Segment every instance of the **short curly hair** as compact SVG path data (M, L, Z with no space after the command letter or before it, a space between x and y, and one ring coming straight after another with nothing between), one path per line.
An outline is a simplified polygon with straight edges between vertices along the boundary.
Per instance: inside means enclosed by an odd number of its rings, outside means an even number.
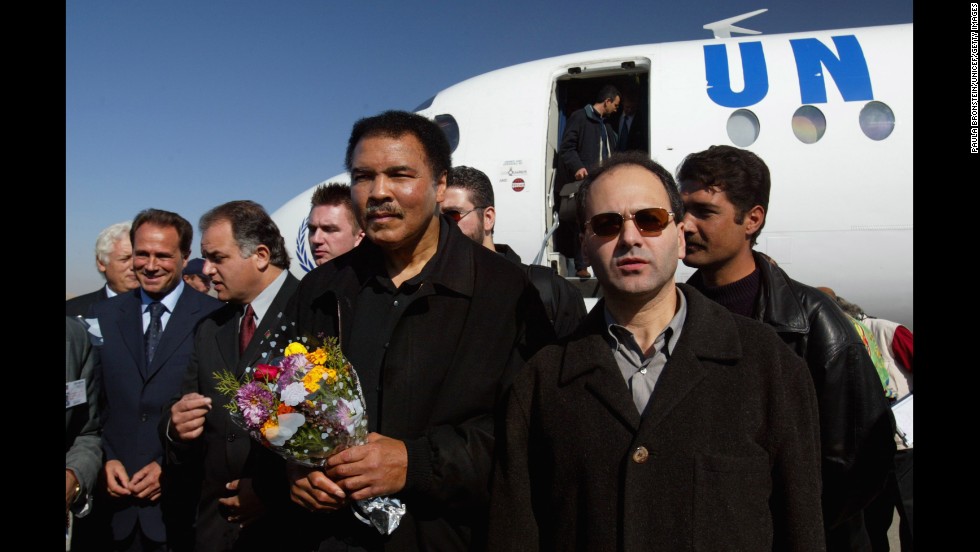
M426 155L429 167L436 179L448 171L451 166L451 149L445 134L436 123L418 114L402 111L389 110L375 116L360 119L354 124L349 139L345 157L345 167L349 173L352 168L351 164L354 150L359 142L364 139L378 136L383 137L396 138L409 134L415 136L421 144Z

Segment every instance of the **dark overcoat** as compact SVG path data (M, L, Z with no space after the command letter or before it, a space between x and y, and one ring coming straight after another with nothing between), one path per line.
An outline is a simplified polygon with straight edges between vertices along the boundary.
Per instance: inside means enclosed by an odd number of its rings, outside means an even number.
M594 109L590 104L584 108L576 111L569 117L559 150L560 157L569 179L573 179L576 172L584 167L590 172L609 155L601 151L603 125L605 129L610 153L617 150L617 136L611 125L595 113Z
M515 381L507 401L505 422L499 423L491 506L489 550L632 551L669 550L813 551L823 549L820 491L819 435L815 396L806 365L765 325L730 312L680 283L689 307L683 329L643 415L639 414L606 340L602 301L568 340L542 350Z

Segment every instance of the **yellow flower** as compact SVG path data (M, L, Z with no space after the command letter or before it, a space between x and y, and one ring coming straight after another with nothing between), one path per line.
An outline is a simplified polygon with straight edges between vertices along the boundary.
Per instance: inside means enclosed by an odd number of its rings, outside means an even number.
M319 348L314 351L306 353L307 360L311 363L315 365L321 366L325 363L327 359L327 355L323 348Z
M306 348L301 343L297 342L291 342L286 348L284 352L284 356L288 356L296 354L305 354L308 352Z
M319 381L323 378L325 371L324 367L317 366L308 372L303 379L304 388L309 392L314 392L320 389Z
M267 430L277 428L278 424L276 420L271 416L263 425L260 429L261 433L265 438Z
M336 383L338 378L337 370L330 368L326 370L326 382L328 385L332 385Z

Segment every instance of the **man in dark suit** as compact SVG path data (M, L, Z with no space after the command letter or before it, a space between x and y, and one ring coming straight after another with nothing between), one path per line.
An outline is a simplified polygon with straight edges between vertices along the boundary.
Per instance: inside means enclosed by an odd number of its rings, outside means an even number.
M823 551L820 500L819 439L816 399L806 366L765 324L731 314L689 286L673 282L677 261L686 254L680 197L670 173L640 152L614 153L583 186L579 200L584 252L605 294L572 336L542 350L516 378L506 401L505 422L498 425L491 496L488 550L766 550Z
M66 300L66 315L72 317L80 316L89 317L94 304L139 287L139 283L132 268L132 247L129 236L131 221L125 221L110 226L101 231L97 238L96 247L96 266L106 281L106 285L96 291Z
M105 406L101 414L103 424L103 446L106 459L104 470L108 494L114 545L117 550L162 550L179 548L179 535L169 535L163 517L169 515L170 491L161 488L163 449L157 430L162 410L178 391L193 350L193 333L200 320L221 306L221 302L186 286L181 280L181 273L190 254L193 231L189 222L176 213L148 208L136 216L130 232L133 249L133 268L140 283L139 289L96 304L94 309L103 337L101 352Z
M290 260L280 231L263 208L252 201L233 201L214 208L201 217L199 228L202 233L201 250L205 260L203 272L213 281L219 299L228 303L203 320L195 338L194 352L181 389L182 398L171 406L165 429L169 461L184 464L203 461L204 477L199 499L195 541L197 550L214 551L281 548L285 534L271 526L273 507L258 498L253 488L253 478L258 464L275 460L274 454L253 441L246 432L232 421L225 406L230 399L216 390L215 372L228 371L241 378L247 367L257 363L263 350L262 344L281 332L281 314L299 282L288 270ZM281 480L282 497L289 506L284 484Z
M617 132L617 151L629 151L633 150L648 151L646 115L645 111L640 109L636 94L631 92L624 95L622 101L622 110L619 114L618 119L612 122Z

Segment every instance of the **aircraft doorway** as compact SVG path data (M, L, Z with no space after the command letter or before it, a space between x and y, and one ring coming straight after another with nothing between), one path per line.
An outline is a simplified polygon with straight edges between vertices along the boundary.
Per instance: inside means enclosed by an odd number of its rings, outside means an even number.
M623 116L628 108L631 113L625 138L625 149L648 151L650 142L649 127L649 60L645 58L607 60L591 64L583 64L567 68L555 77L550 100L548 132L547 166L550 170L546 217L552 238L549 243L546 263L554 267L564 276L575 276L574 255L577 248L578 229L575 220L574 194L577 190L574 174L561 159L560 150L569 117L576 111L596 102L601 89L607 85L613 85L620 93L620 106L616 113L606 119L607 129L614 134L618 150L620 145L620 134L625 123Z

